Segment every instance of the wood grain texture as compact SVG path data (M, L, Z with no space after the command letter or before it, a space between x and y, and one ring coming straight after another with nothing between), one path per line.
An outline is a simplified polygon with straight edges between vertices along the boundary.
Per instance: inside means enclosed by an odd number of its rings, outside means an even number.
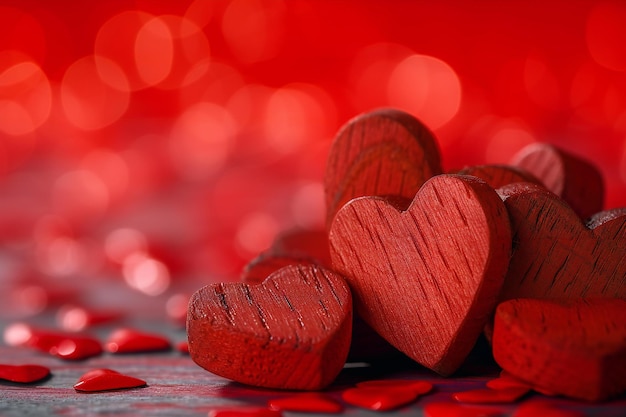
M586 225L589 229L593 229L606 223L614 220L621 221L620 218L626 217L626 207L621 207L607 210L597 213L593 215L586 221Z
M401 196L411 199L426 180L434 175L442 173L439 151L436 140L431 131L418 120L407 113L392 109L381 109L357 116L345 124L337 134L329 153L325 176L325 188L327 208L327 225L329 226L337 211L351 199L363 196Z
M499 188L505 185L517 182L527 182L539 184L543 184L537 178L528 172L518 167L503 165L494 165L482 165L465 167L457 172L456 173L460 175L468 175L475 176L483 180L493 188Z
M190 300L187 323L187 329L190 355L197 364L211 372L238 382L261 387L301 390L319 390L330 384L343 368L350 344L352 317L352 300L350 290L342 277L335 273L317 266L287 266L274 273L261 284L253 285L242 283L215 284L204 287L196 292Z
M547 143L534 143L520 150L513 158L510 164L523 168L539 179L548 189L564 199L583 220L602 210L604 203L604 181L601 173L594 165L585 160Z
M449 375L459 367L473 346L495 304L505 273L511 248L510 228L504 205L493 189L475 177L439 175L426 182L409 206L400 207L381 197L365 197L353 200L340 209L332 224L329 237L334 268L348 280L354 295L357 312L371 327L398 349L419 363L443 375Z
M525 298L626 297L626 216L622 216L591 229L587 228L577 214L560 198L542 187L520 183L508 185L499 189L511 221L513 236L513 252L500 299Z
M626 392L626 300L615 299L538 300L534 299L517 299L501 303L496 311L493 339L494 358L504 370L534 385L572 398L592 401L600 401Z

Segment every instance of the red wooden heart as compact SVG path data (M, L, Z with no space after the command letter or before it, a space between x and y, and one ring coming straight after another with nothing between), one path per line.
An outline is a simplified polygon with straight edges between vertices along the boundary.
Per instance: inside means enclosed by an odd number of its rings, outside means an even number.
M508 263L511 246L510 228L505 208L495 191L484 182L474 177L440 175L426 182L408 208L395 206L386 199L378 197L365 197L353 200L339 211L330 229L331 254L335 269L346 277L354 293L356 308L361 317L394 346L421 364L445 376L454 372L471 350L494 307Z
M523 299L510 300L499 305L496 312L493 336L493 357L501 367L513 375L538 387L574 398L592 401L598 401L626 392L626 305L626 299L601 299L551 300Z
M146 386L146 382L140 379L131 376L125 375L113 370L107 369L96 369L86 373L80 377L78 381L74 386L75 390L83 392L89 392L106 391L122 389L136 388Z
M158 334L148 333L128 328L124 328L113 331L105 344L105 349L111 353L129 353L165 351L171 349L171 345L168 339Z
M251 261L245 266L241 276L241 281L250 284L257 284L262 282L270 275L274 272L287 266L294 265L319 265L318 261L309 257L298 257L282 255L277 255L270 252L263 252Z
M338 210L351 199L363 196L379 196L394 195L412 199L419 188L427 179L442 172L438 147L435 137L421 122L405 112L391 109L382 109L360 115L346 123L337 134L329 153L325 176L325 188L327 208L327 226L331 224L333 218Z
M335 273L312 264L285 267L271 275L261 284L230 283L209 285L196 292L190 300L187 326L190 355L197 364L211 372L239 382L262 387L307 390L321 389L331 383L342 369L349 349L352 318L352 301L349 289L342 277Z
M601 172L592 164L578 157L568 153L552 145L545 143L536 143L527 146L518 152L513 158L511 163L524 169L539 179L548 189L564 199L580 217L584 219L601 210L604 203L604 183Z
M529 182L538 184L542 184L538 179L528 172L518 167L503 165L481 165L479 166L472 166L464 168L456 173L460 175L470 175L475 176L483 180L493 188L499 188L505 185L517 182Z
M49 376L51 371L46 367L39 365L25 364L27 365L16 365L0 364L0 379L20 383L30 383L39 381Z
M587 228L579 217L564 201L542 187L519 183L509 185L498 189L506 207L511 221L514 245L509 267L501 295L502 300L517 298L547 298L610 297L626 298L626 216L619 216L611 221L606 221L592 229Z

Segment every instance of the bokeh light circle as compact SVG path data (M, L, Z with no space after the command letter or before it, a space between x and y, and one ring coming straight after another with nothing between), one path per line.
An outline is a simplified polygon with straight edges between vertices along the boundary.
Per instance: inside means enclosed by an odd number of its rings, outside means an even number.
M456 72L445 62L435 57L424 55L412 55L400 62L391 73L388 83L388 95L389 105L409 112L424 122L429 128L434 129L440 128L451 120L455 116L459 109L461 101L461 84Z
M80 129L89 130L96 130L107 126L119 120L128 108L130 99L128 82L124 73L119 66L112 61L102 57L97 58L98 64L95 56L88 56L75 61L67 70L63 78L61 88L61 98L64 112L69 122Z

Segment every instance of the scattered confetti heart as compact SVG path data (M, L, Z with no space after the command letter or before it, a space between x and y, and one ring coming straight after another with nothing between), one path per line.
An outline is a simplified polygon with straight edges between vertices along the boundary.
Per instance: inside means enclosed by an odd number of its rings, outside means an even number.
M298 265L286 267L269 276L263 283L255 285L240 283L212 284L197 291L190 300L187 325L189 348L192 359L199 365L211 372L239 382L262 387L307 390L321 389L331 383L343 368L349 348L352 323L352 301L350 291L342 276L317 266Z
M0 379L18 383L30 383L39 381L44 379L50 375L50 371L49 368L39 365L30 364L20 365L16 365L0 364Z
M100 355L103 351L101 343L96 339L88 337L73 337L71 338L66 338L56 343L49 348L49 353L62 359L69 360L82 360Z
M132 329L124 328L116 330L112 333L105 344L105 350L111 353L128 353L151 352L165 351L171 349L171 345L168 339L160 335L156 334L143 332Z
M147 385L145 381L131 376L125 375L113 370L107 369L96 369L86 373L79 378L78 382L74 386L75 391L88 392L92 392L105 391L143 387Z
M500 403L511 403L516 401L525 395L531 390L527 387L507 387L509 388L492 389L488 388L484 389L477 389L464 391L453 394L453 398L457 401L465 403L483 404Z
M419 397L418 393L409 388L388 387L364 388L357 387L345 390L342 394L342 399L349 404L362 408L377 411L386 411L396 409L406 405L412 402Z
M507 213L499 196L482 180L469 176L439 175L426 182L409 206L400 206L380 197L365 197L353 200L344 206L335 217L329 235L334 268L348 280L355 297L355 305L359 314L369 325L394 346L419 363L443 375L449 375L459 367L472 348L493 310L506 272L511 246L511 238Z
M429 403L424 408L424 413L425 417L497 417L505 415L505 411L499 408L495 408L482 406L471 406L454 403L445 403Z
M493 354L497 363L511 374L532 383L533 387L543 388L568 397L590 401L600 401L626 392L626 381L624 377L626 368L626 300L616 299L593 299L559 300L516 299L502 303L497 307L493 336Z
M293 396L273 399L268 402L268 406L272 409L283 411L314 413L339 413L343 411L343 406L329 396L318 393L306 393Z
M208 417L281 417L282 413L278 410L274 410L266 408L245 406L247 407L228 407L211 410L208 414Z
M427 381L415 380L385 379L387 380L373 380L363 381L356 384L356 387L361 388L380 388L384 389L389 388L402 388L411 390L420 396L428 393L433 390L433 385Z

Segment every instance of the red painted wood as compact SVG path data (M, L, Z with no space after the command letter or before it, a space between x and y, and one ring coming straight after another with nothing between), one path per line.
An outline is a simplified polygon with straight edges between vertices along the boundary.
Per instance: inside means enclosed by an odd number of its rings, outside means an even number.
M342 394L342 399L347 403L358 407L376 411L387 411L399 408L412 403L420 394L409 388L387 387L388 388L378 387L373 388L363 387L346 389Z
M435 137L421 122L405 112L391 109L382 109L360 115L347 122L339 131L330 149L325 176L325 188L327 208L327 225L329 226L338 210L351 199L363 196L383 196L392 195L412 199L423 183L429 178L442 172L438 147Z
M107 369L97 369L88 372L81 376L74 386L74 390L82 392L93 392L117 390L143 387L147 385L145 381L131 376L125 375L113 370Z
M311 230L295 229L279 234L274 241L269 249L263 252L245 266L241 276L241 281L249 283L260 283L272 273L283 267L290 265L319 265L326 268L331 268L331 263L327 233L325 230Z
M105 350L111 353L125 353L154 352L163 351L171 349L171 345L168 339L158 334L148 333L129 328L123 328L115 330L111 333L105 344Z
M335 269L346 277L354 294L357 311L369 325L398 349L421 364L443 375L449 375L459 367L475 343L494 307L507 268L511 245L509 222L503 203L494 190L481 180L467 176L441 175L426 182L409 206L393 205L390 200L379 197L365 197L351 201L338 212L330 231L331 254Z
M292 265L316 265L320 264L318 261L310 257L298 257L283 255L278 255L269 251L262 253L247 264L241 274L241 281L250 284L257 284L262 282L273 273L282 268Z
M18 365L0 364L0 379L18 383L33 383L47 378L50 374L49 368L40 365L30 364Z
M438 402L427 404L424 408L424 413L425 417L498 417L506 415L506 411L500 408L483 406L464 405L456 403L451 403Z
M285 411L313 413L341 413L343 410L343 406L329 396L319 393L305 393L292 396L277 398L269 400L268 405L270 409Z
M475 176L483 180L493 188L499 188L508 184L519 182L528 182L542 185L541 181L528 172L518 167L505 165L497 165L485 165L465 167L457 172L456 173L460 175L468 175Z
M562 199L541 187L519 183L509 185L499 189L511 221L514 244L513 252L501 296L502 300L517 298L550 298L611 297L626 298L626 286L623 281L626 274L626 216L622 216L591 229L587 228L579 218Z
M419 395L423 395L431 392L433 388L433 384L429 382L421 380L411 380L389 379L382 380L373 380L363 381L356 384L356 387L361 388L380 388L384 389L389 388L403 388L412 390Z
M530 387L513 387L494 389L487 388L470 390L454 393L453 397L456 401L465 403L482 404L512 403L518 400L530 392Z
M602 210L604 203L604 183L601 172L592 164L578 157L547 143L536 143L527 146L518 152L513 158L511 163L528 171L540 180L548 189L564 199L580 217L584 219Z
M601 299L551 300L517 299L501 303L496 310L493 338L493 355L498 364L513 375L531 383L535 387L543 388L568 397L590 401L600 401L626 392L626 305L626 299Z
M352 319L352 300L349 288L342 277L335 273L317 266L300 265L283 268L270 276L263 283L256 285L241 283L211 284L194 293L190 301L187 327L190 355L196 363L211 372L242 383L264 387L300 390L318 390L330 384L342 369L349 349Z
M587 220L586 225L589 229L593 229L604 224L608 222L615 221L620 221L626 214L626 207L621 207L607 210L597 213L593 215Z

